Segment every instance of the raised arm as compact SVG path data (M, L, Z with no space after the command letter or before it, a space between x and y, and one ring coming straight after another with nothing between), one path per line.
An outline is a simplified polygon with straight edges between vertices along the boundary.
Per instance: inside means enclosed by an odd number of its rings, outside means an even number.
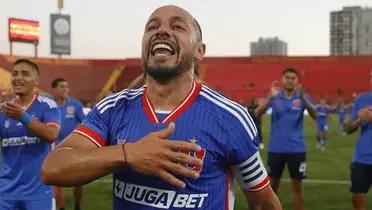
M372 110L367 108L363 108L365 109L361 109L357 114L357 117L347 123L344 129L345 132L349 134L354 132L357 131L362 122L367 122L371 123L372 121Z
M299 88L300 96L300 97L304 104L305 108L308 112L312 119L315 120L317 119L317 114L315 108L315 107L305 95L305 91L302 85L299 85L298 90Z
M271 103L271 101L279 92L278 81L274 81L271 86L270 92L267 98L261 103L259 105L255 111L255 115L259 118L260 117L266 112L269 107Z
M53 151L48 156L44 162L41 170L42 179L46 184L60 186L74 186L86 184L101 177L111 173L117 169L127 166L140 173L157 176L169 183L178 187L185 187L185 183L179 179L174 175L185 176L191 178L198 178L199 174L182 166L177 163L183 163L197 165L202 165L199 159L190 156L179 152L181 150L199 151L200 147L194 144L182 141L171 141L166 139L174 132L174 125L172 122L168 127L160 131L154 132L147 135L135 143L127 143L120 145L109 146L100 148L86 137L77 133L73 133L66 139Z
M7 103L2 104L1 109L3 113L9 117L10 117L23 123L24 126L26 127L35 134L42 139L47 141L51 143L55 141L57 139L60 128L58 124L58 122L50 122L44 123L42 122L38 119L34 118L24 111L22 107L14 103L7 102Z

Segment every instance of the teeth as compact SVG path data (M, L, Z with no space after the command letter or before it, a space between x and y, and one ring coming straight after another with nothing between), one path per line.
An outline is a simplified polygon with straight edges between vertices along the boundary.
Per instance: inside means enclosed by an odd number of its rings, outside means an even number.
M152 51L154 52L155 50L160 49L165 49L171 51L169 52L173 52L173 50L168 44L160 43L158 44L157 44L154 46Z

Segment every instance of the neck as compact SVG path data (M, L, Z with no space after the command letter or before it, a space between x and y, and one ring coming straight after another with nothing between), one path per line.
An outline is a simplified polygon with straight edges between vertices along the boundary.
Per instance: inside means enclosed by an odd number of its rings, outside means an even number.
M67 99L68 98L62 97L54 97L55 100L58 105L62 105L65 104L65 103Z
M28 94L23 95L19 95L19 105L24 106L25 106L29 105L34 97L35 93L33 92Z
M292 97L295 91L296 90L289 90L285 89L284 92L285 96L288 97Z
M147 91L147 97L151 103L154 107L154 109L158 109L168 111L170 111L177 107L186 97L190 92L192 88L193 78L193 74L189 71L184 73L173 79L165 84L160 83L152 78L148 76L146 77Z

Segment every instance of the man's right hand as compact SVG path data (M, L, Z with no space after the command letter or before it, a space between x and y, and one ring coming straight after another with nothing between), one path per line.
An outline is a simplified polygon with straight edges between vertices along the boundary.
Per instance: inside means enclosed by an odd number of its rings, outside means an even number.
M270 97L273 98L277 96L280 90L279 83L278 81L273 81L272 85L271 86L270 93Z
M198 173L181 165L180 163L190 164L197 166L202 165L202 160L180 152L179 151L197 151L201 150L200 146L188 142L176 140L170 140L168 139L174 131L175 127L175 123L170 123L166 129L151 133L134 143L125 143L126 160L129 167L138 172L144 174L157 176L172 185L183 188L187 185L175 176L184 176L189 178L196 179L200 176Z

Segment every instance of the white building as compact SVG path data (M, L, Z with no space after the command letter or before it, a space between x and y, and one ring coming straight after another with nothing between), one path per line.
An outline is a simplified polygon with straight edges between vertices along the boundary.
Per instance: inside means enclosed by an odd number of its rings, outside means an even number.
M261 38L261 36L257 42L251 42L250 46L251 56L273 55L287 56L287 43L283 41L278 39L278 37L270 38Z
M340 11L334 11L330 13L330 51L331 55L372 55L372 8L352 7L345 7Z

